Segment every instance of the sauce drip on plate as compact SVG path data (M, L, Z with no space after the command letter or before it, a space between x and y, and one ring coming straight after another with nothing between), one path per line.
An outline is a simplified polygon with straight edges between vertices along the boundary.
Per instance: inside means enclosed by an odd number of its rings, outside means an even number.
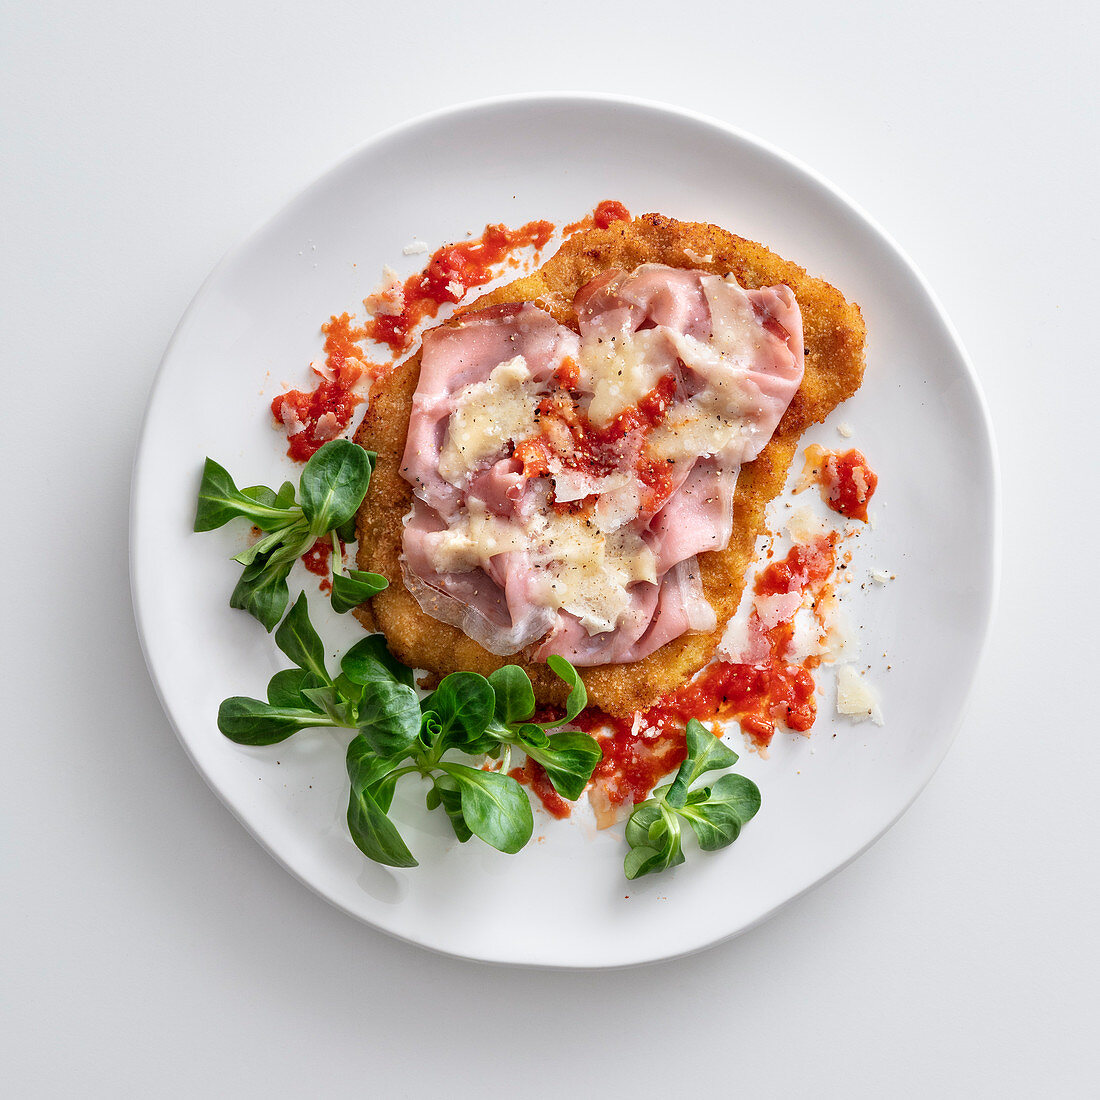
M815 444L805 447L805 463L796 492L814 484L818 486L822 499L828 507L846 518L868 522L867 506L877 486L878 478L861 452L855 449L839 452L831 451Z
M396 309L376 313L359 326L348 313L334 315L323 326L325 363L310 365L320 380L312 390L291 389L270 401L272 417L287 432L289 458L305 463L325 442L347 432L357 407L367 399L371 380L382 377L409 350L419 323L436 316L444 305L458 304L470 289L490 283L502 265L519 267L518 251L533 247L536 259L553 235L555 223L537 219L512 230L501 224L487 225L481 235L466 241L444 245L432 253L425 266L391 290ZM605 200L580 222L565 228L567 232L594 225L602 228L631 216L624 205L614 200ZM369 340L388 349L388 357L382 362L369 362L362 345Z

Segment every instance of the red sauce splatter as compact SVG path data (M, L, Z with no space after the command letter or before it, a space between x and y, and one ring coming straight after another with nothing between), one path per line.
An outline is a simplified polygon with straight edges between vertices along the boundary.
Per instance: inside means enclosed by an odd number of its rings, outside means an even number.
M781 722L789 729L805 733L811 728L816 717L813 677L809 669L774 658L752 665L720 662L711 665L695 680L664 699L645 715L646 721L660 729L671 723L685 723L692 717L702 721L735 719L759 747L766 747L775 735L777 722Z
M841 453L827 450L815 444L805 448L805 464L796 492L817 483L823 500L829 508L847 518L868 522L867 506L877 486L878 478L860 451L852 449Z
M622 203L615 200L604 200L596 206L592 213L586 215L578 221L567 224L563 229L563 238L568 238L578 231L593 228L607 229L615 221L629 221L631 216L628 210Z
M644 716L646 723L661 728L695 718L701 721L736 719L758 747L767 748L779 723L796 732L808 732L816 718L815 684L809 666L818 663L812 657L803 664L794 664L785 659L793 633L793 615L783 617L766 629L754 609L750 617L749 632L767 643L768 656L752 663L715 662L693 681L667 696ZM763 568L753 588L758 596L811 593L818 597L823 594L836 565L835 537L821 535L808 544L795 544L784 558Z
M578 363L571 356L565 356L555 371L555 380L561 388L573 392L578 391L580 386L580 369Z
M613 806L643 801L662 778L679 767L686 755L686 742L682 728L662 730L656 737L650 730L648 738L632 731L633 721L616 719L596 708L586 708L573 724L595 737L604 755L593 773L593 779Z
M372 339L389 346L395 354L401 354L411 344L411 332L422 319L436 316L442 305L458 303L468 289L486 284L494 277L493 267L508 259L514 251L524 247L534 247L537 252L546 246L555 227L550 221L532 221L515 230L509 230L503 225L488 225L480 237L464 242L444 246L434 252L423 270L408 277L403 284L404 305L401 312L393 315L378 314L364 328Z
M398 314L377 314L361 326L355 326L347 313L332 317L324 326L326 363L324 371L314 368L321 380L313 390L292 389L271 400L271 415L288 431L288 457L305 463L325 442L346 432L357 407L365 398L355 391L364 374L378 378L409 348L415 328L422 320L436 316L443 305L458 303L470 288L488 283L494 276L493 267L507 262L516 267L515 251L532 246L538 254L548 243L555 227L551 222L538 219L511 231L503 225L487 225L481 236L467 241L446 245L435 251L423 269L407 278L402 287L403 307ZM594 225L605 228L616 220L629 219L629 211L618 201L604 200L585 219L566 228L566 233ZM391 356L388 363L367 362L360 342L371 339L390 348ZM578 380L561 379L563 386L576 385Z
M403 285L403 309L396 315L379 314L357 327L347 313L334 316L321 328L325 336L325 369L313 368L321 380L313 390L291 390L274 398L270 406L274 420L288 431L288 457L305 463L325 442L344 433L363 398L355 389L364 375L379 377L408 349L416 325L422 320L436 315L443 304L458 302L469 288L486 284L495 276L492 267L512 258L514 252L524 247L545 248L554 230L553 222L533 221L513 231L502 225L488 225L480 237L435 250L424 269L408 277ZM387 363L367 363L362 346L364 339L386 344L392 353Z
M514 768L508 773L510 777L525 785L529 786L547 811L556 818L563 819L571 815L571 804L557 793L541 765L528 756L524 768Z
M332 544L330 539L326 536L316 540L310 549L301 556L301 560L307 570L322 579L319 587L321 591L327 593L331 592L331 570L330 566L332 551ZM344 546L341 542L341 559L344 554Z
M779 595L792 592L802 593L809 592L819 596L823 594L836 566L836 546L835 535L820 535L806 544L795 544L784 558L769 565L761 571L754 584L754 592L759 596ZM782 618L771 628L763 630L775 658L786 652L793 636L793 618ZM816 667L820 659L811 656L806 663Z
M325 369L312 368L321 380L313 391L291 390L274 398L270 406L274 419L288 430L288 456L297 461L305 462L327 441L340 435L347 429L356 408L365 398L354 391L365 373L379 371L378 365L366 363L359 342L366 337L365 329L353 327L349 315L334 316L323 326L325 359ZM302 427L291 433L290 428L296 421Z
M604 200L598 204L594 211L593 215L595 226L600 229L607 229L614 221L630 221L629 211L622 203L615 200Z

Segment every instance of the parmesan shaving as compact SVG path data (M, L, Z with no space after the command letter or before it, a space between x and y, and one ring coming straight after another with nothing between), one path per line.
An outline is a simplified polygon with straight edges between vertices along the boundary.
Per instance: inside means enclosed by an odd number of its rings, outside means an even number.
M837 672L837 710L839 714L850 717L857 721L863 721L869 718L875 725L882 726L884 722L877 694L873 688L856 668L850 664L841 666Z
M284 400L280 408L280 416L285 431L288 436L294 435L304 431L306 426L299 418L296 411L288 401Z
M473 500L458 522L453 523L444 531L428 537L432 543L434 564L441 572L465 572L478 568L487 569L492 558L499 554L523 549L525 542L524 531L515 524L488 513L482 504Z
M629 586L639 582L657 583L656 556L636 533L625 529L604 536L583 514L550 514L534 516L528 524L536 561L546 572L543 581L543 592L547 604L574 614L589 635L614 629L630 604Z
M334 412L328 411L319 417L314 428L313 436L317 440L326 442L333 439L341 433L341 426Z
M652 391L663 376L669 372L673 362L669 354L667 337L654 329L614 336L588 337L581 341L578 360L582 387L593 395L587 411L588 418L598 427L606 427L624 411L637 405L642 398Z
M375 316L379 315L396 316L402 313L405 305L403 287L400 277L391 267L385 265L381 283L364 299L363 304L368 313Z
M649 435L647 442L648 453L656 460L675 461L702 456L714 455L747 438L747 425L736 413L732 412L717 394L708 391L696 396L693 402L678 404L671 408L665 418Z
M435 567L442 572L465 572L477 568L488 569L495 555L526 550L537 573L541 606L564 610L576 616L589 635L614 629L630 604L630 587L640 582L657 583L657 556L635 532L623 530L604 536L584 514L536 513L523 524L491 515L480 502L471 501L469 508L444 531L429 535Z
M439 474L451 484L459 487L478 466L502 450L510 440L522 439L532 434L539 397L523 356L518 355L494 368L487 381L466 385L459 393L455 410L450 419L446 439L439 462Z
M787 519L786 524L787 530L793 542L801 544L810 543L815 537L827 533L830 529L829 525L815 514L809 506L803 506L793 512Z
M825 637L821 625L815 617L811 609L804 607L798 610L793 619L793 630L786 654L786 658L789 662L801 664L810 658L824 656L828 651Z

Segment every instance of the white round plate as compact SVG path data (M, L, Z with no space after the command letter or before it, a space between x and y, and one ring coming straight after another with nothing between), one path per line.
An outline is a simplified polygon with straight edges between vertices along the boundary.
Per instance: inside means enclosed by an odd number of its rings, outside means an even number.
M882 231L827 183L777 150L722 124L669 108L626 100L562 95L492 101L425 117L376 138L319 179L221 262L196 296L168 347L151 396L136 459L132 495L131 558L133 598L148 665L166 711L197 768L240 821L287 869L333 904L379 929L433 949L479 960L564 967L617 967L691 952L747 929L854 858L894 823L931 777L957 728L988 625L997 569L997 492L991 433L976 379L952 328L919 273ZM734 846L713 855L693 854L674 872L629 884L622 875L622 828L604 832L537 814L535 840L517 856L501 855L477 841L457 845L442 814L428 814L414 780L399 790L394 812L420 867L393 871L362 858L346 830L345 732L307 731L274 748L252 750L231 744L215 728L217 705L230 694L262 696L268 678L287 663L257 621L227 606L238 568L228 558L244 544L240 524L199 536L190 530L203 457L213 456L242 484L298 479L265 405L287 383L302 387L321 348L319 324L333 313L357 310L387 262L405 274L424 260L401 249L416 237L437 247L493 222L572 221L610 197L632 210L713 223L766 245L833 283L863 308L869 335L865 386L813 437L837 446L836 422L847 421L880 478L874 529L861 536L853 569L888 568L898 578L886 587L851 585L850 615L861 628L862 663L882 690L885 727L835 718L826 696L811 739L778 734L769 760L744 752L739 767L760 785L764 807ZM335 658L358 633L350 615L338 620L314 595L313 615ZM298 578L316 595L315 577Z

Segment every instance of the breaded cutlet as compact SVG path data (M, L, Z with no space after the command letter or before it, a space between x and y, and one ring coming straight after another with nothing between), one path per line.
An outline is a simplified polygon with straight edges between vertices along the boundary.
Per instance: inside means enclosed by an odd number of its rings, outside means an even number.
M863 377L865 328L860 310L835 288L763 246L708 224L680 222L655 213L575 234L536 272L483 295L460 312L506 303L533 302L568 327L577 328L572 302L577 290L595 276L614 266L629 272L645 262L732 275L748 289L785 283L795 292L804 325L805 369L802 383L773 436L756 459L740 468L733 505L734 530L728 548L699 555L704 592L717 614L717 629L707 634L684 634L639 662L580 668L590 703L620 717L652 705L662 695L684 683L712 658L728 622L737 611L758 536L765 531L765 507L782 490L802 433L857 391ZM377 385L354 440L379 455L370 488L357 516L358 568L385 575L390 587L354 611L367 630L383 632L395 657L438 678L461 669L486 674L508 663L520 664L531 677L540 704L562 704L568 688L543 665L526 660L527 650L509 657L493 655L456 628L428 616L404 586L400 564L403 519L412 505L413 491L400 472L413 396L419 379L419 350Z

